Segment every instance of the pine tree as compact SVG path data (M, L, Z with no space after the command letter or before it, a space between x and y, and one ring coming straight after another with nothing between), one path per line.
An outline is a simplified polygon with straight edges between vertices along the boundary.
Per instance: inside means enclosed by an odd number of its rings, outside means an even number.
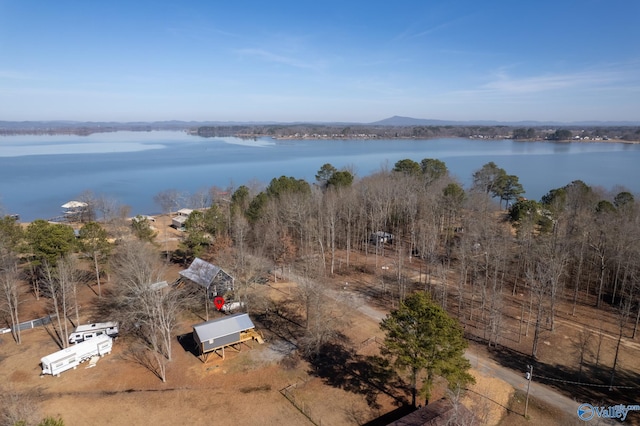
M386 334L382 353L393 358L396 368L409 371L412 388L412 403L415 408L418 389L418 378L423 370L426 374L420 392L425 398L425 404L429 401L435 377L440 376L447 380L450 388L454 389L476 381L468 372L471 363L463 356L467 344L460 326L456 320L451 317L423 291L410 296L395 310L388 314L381 324L381 328Z

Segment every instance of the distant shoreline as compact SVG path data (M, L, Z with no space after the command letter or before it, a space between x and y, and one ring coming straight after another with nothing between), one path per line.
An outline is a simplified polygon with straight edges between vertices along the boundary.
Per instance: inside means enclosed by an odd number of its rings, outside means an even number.
M235 137L244 138L256 138L267 137L276 140L420 140L443 139L469 139L483 141L510 140L516 142L550 142L573 143L612 143L635 144L640 144L640 140L629 140L609 138L607 139L579 139L557 140L537 138L531 139L515 139L506 137L486 138L481 138L457 136L412 137L363 137L354 136L350 137L308 136L284 136L262 135L238 135Z
M607 143L640 144L640 140L631 140L615 138L585 138L561 140L547 139L543 138L517 139L506 136L468 136L446 135L420 136L393 136L387 135L381 136L373 134L367 135L360 134L340 136L335 134L329 135L308 134L302 135L282 135L241 133L226 135L214 135L208 136L200 135L193 129L95 129L95 131L87 129L63 130L14 130L0 129L0 138L7 136L62 136L66 135L73 136L90 136L94 134L125 132L151 132L156 131L179 132L185 132L190 135L208 138L223 137L235 137L241 139L249 139L268 138L279 141L296 140L333 140L337 141L344 140L421 140L446 139L468 139L482 141L510 140L517 142L549 142L572 143Z
M613 143L640 143L640 126L624 125L565 125L561 124L530 127L519 125L483 125L461 124L456 125L434 124L427 125L413 124L397 125L332 123L322 124L295 123L281 124L265 123L241 124L235 123L221 124L174 122L136 123L90 123L46 122L16 123L0 121L0 136L49 136L64 135L87 136L98 134L124 132L135 132L148 133L158 131L180 132L189 135L204 137L235 137L245 139L270 138L276 140L423 140L455 138L486 140L509 140L529 142L541 141Z

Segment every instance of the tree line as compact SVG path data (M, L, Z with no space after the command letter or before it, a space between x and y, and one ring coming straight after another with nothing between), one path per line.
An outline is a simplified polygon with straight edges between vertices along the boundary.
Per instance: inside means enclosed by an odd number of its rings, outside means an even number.
M177 122L130 123L73 123L39 122L22 123L0 122L0 135L45 135L68 134L85 136L95 133L123 131L142 131L146 132L159 130L184 131L203 137L239 137L254 138L266 136L278 138L312 138L345 139L374 138L384 139L407 138L421 139L459 137L470 138L530 140L570 140L574 139L640 141L640 126L592 125L532 125L527 127L497 124L493 125L440 124L436 125L427 125L351 124L347 125L307 123L284 124L205 124L195 127L191 123Z
M193 132L199 136L208 137L235 136L240 137L257 137L268 136L278 138L358 139L393 139L397 138L412 139L453 138L511 139L518 140L554 140L567 141L575 138L591 140L611 140L640 141L640 128L636 126L537 126L522 127L503 125L423 125L405 126L354 124L350 125L312 124L266 124L264 125L208 126L200 126Z

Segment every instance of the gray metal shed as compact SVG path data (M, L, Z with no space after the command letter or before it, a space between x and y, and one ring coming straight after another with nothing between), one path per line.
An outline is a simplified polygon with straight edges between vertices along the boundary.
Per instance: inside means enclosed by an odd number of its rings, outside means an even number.
M221 349L224 360L224 348L233 345L253 339L263 344L263 339L255 330L255 326L249 317L247 313L240 313L212 320L202 323L193 326L193 337L198 346L200 354L206 357L206 354Z
M234 278L219 267L205 261L199 258L195 258L188 269L178 272L182 279L192 282L206 289L209 300L213 300L213 296L221 295L234 289Z

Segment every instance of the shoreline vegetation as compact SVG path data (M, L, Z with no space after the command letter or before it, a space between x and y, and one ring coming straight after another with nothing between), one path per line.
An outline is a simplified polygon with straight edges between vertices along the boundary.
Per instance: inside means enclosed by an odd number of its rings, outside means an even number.
M122 131L148 132L155 131L179 131L203 137L235 137L253 139L268 137L278 140L329 140L412 139L420 140L440 138L459 138L497 140L503 139L527 141L605 142L620 143L640 143L640 126L612 126L545 125L530 127L523 127L504 125L374 125L284 124L212 125L200 125L178 122L148 123L107 123L103 124L91 123L33 122L18 123L0 122L0 136L27 135L66 135L87 136L97 133L108 133Z
M635 140L592 138L585 139L581 138L569 139L561 139L557 140L541 138L521 139L516 139L512 137L490 137L470 136L466 137L458 136L447 136L448 139L462 138L466 139L487 140L514 140L524 142L546 142L550 141L570 143L575 142L606 143L640 144L640 140ZM344 137L332 136L318 136L308 135L296 137L293 136L281 137L264 135L258 137L270 137L276 140L365 140L383 139L390 140L422 140L437 139L442 137L387 137L383 138L372 136L373 137L361 136ZM246 135L236 135L240 138L253 139L257 137Z

